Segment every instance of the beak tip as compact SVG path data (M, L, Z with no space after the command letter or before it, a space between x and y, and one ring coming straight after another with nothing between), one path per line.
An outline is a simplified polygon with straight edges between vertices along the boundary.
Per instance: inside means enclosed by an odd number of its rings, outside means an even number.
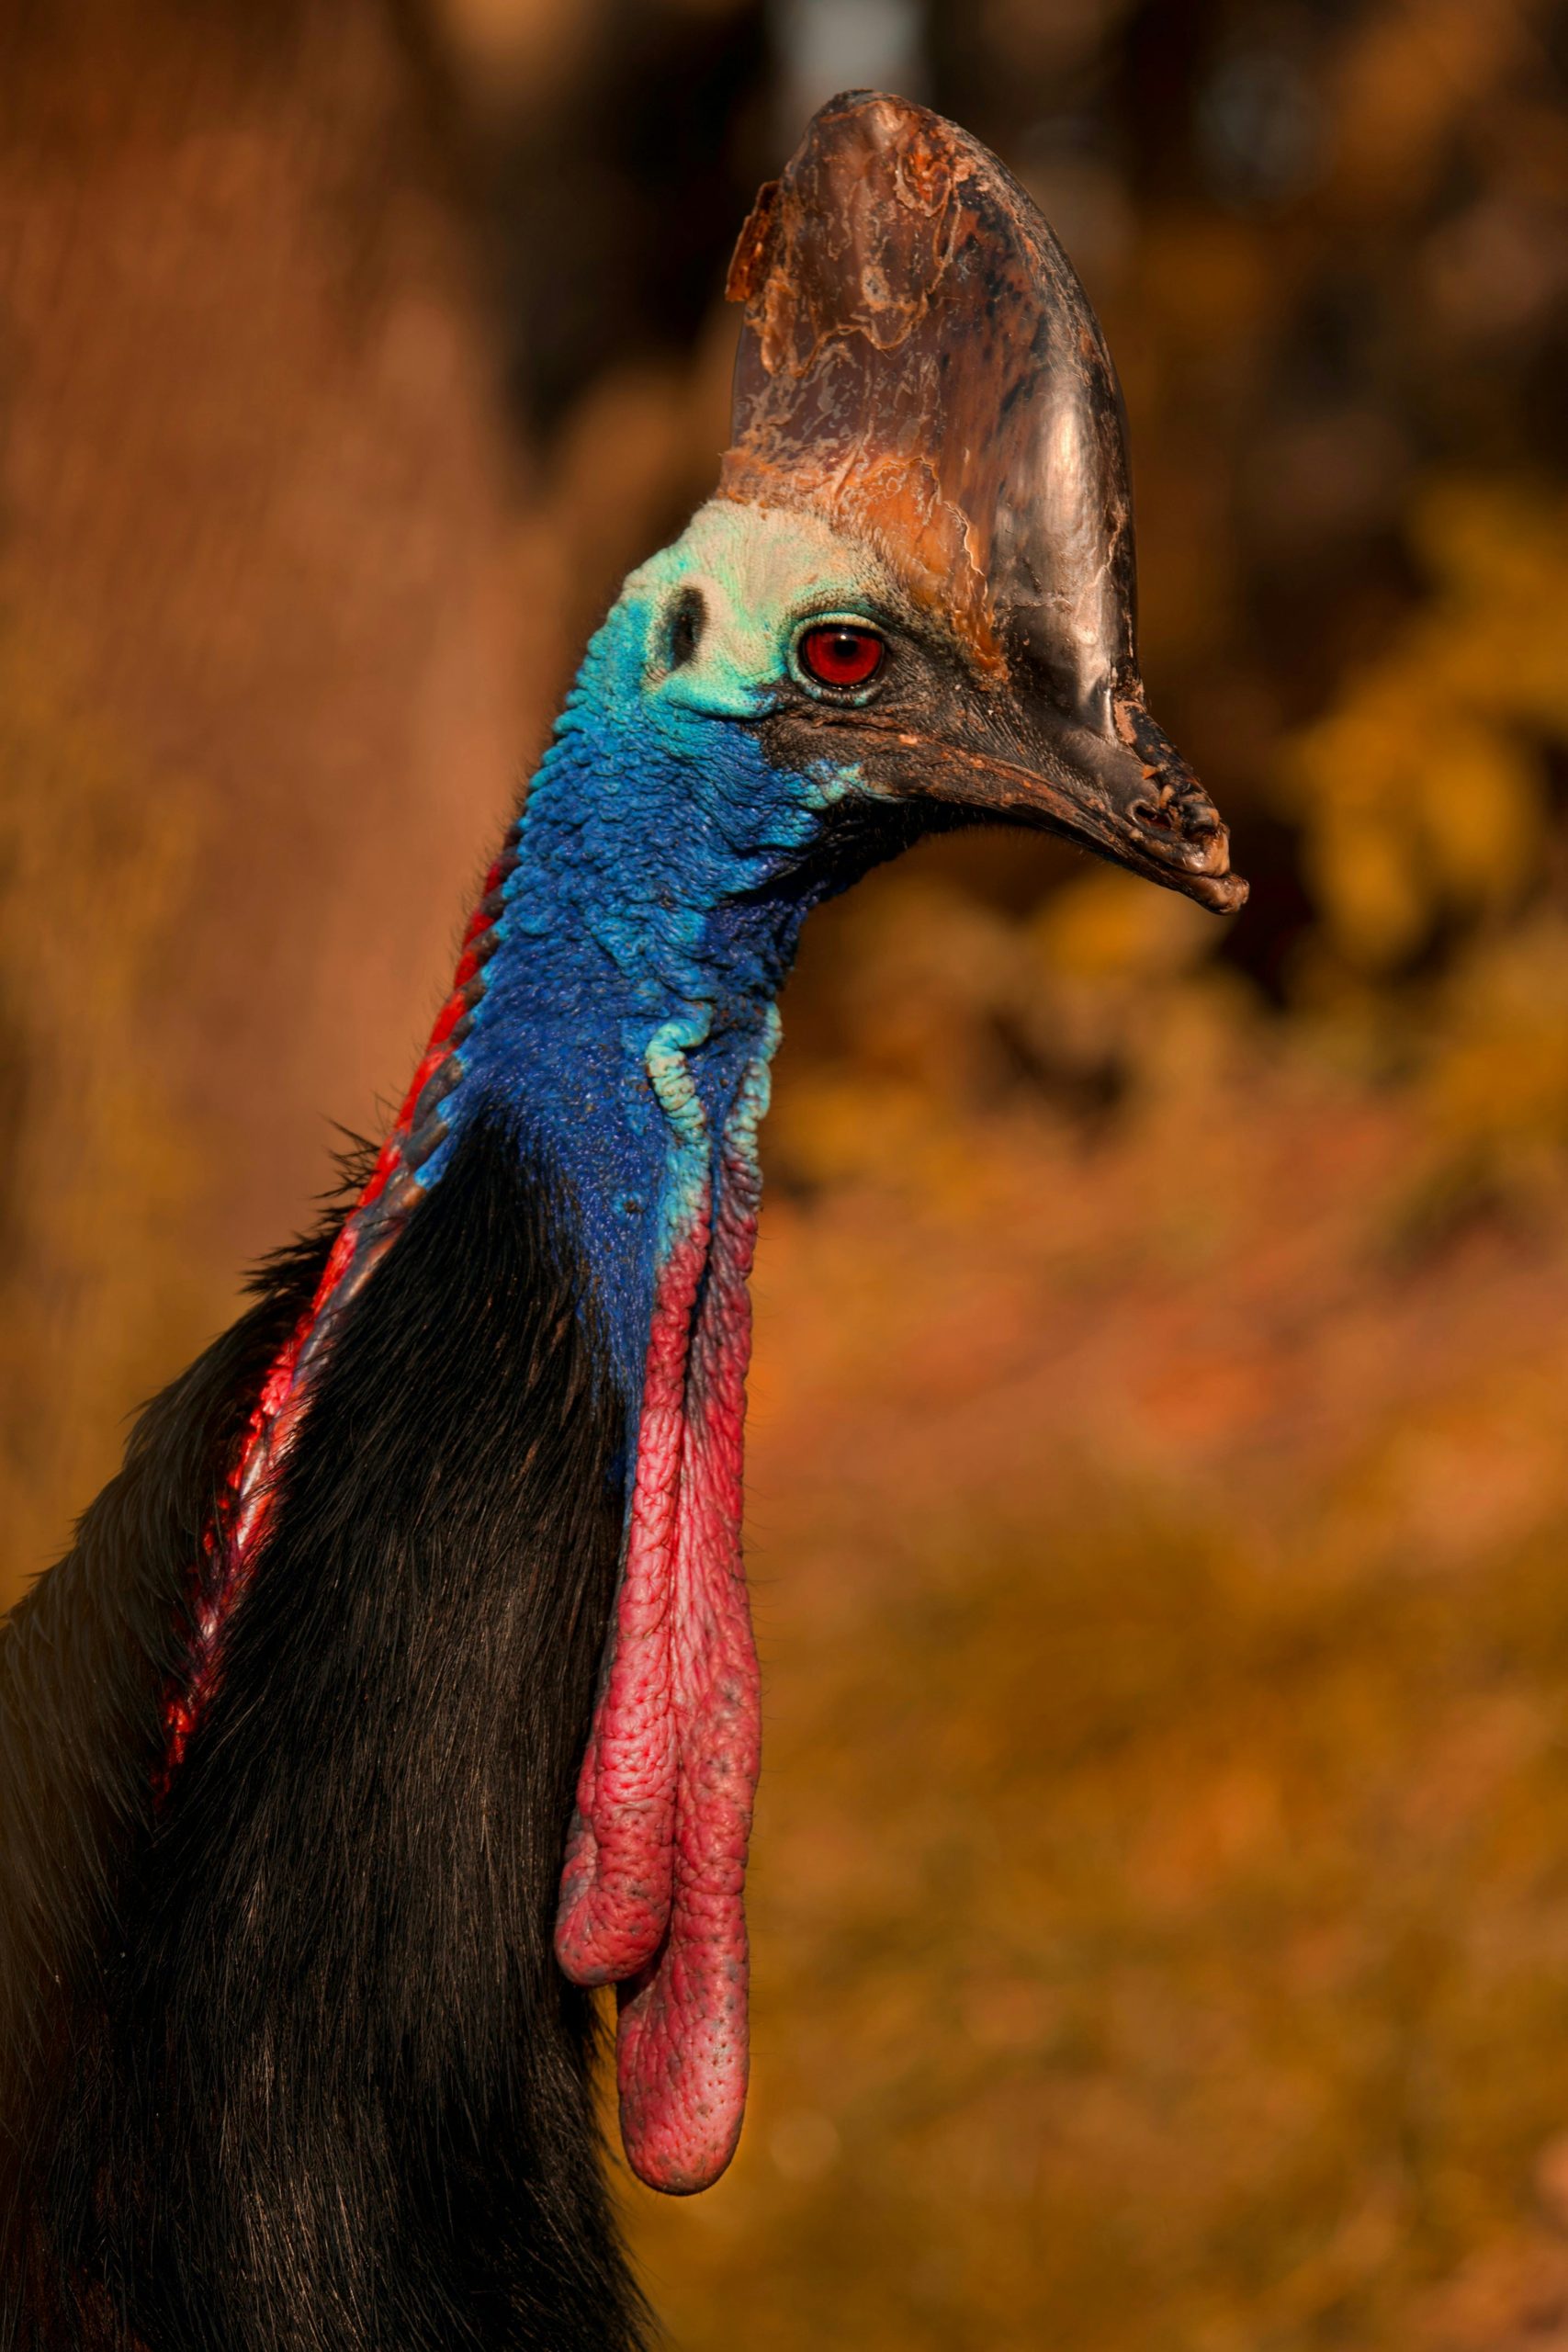
M1239 875L1228 872L1222 875L1193 876L1191 894L1212 912L1224 916L1237 914L1245 906L1250 896L1250 884Z

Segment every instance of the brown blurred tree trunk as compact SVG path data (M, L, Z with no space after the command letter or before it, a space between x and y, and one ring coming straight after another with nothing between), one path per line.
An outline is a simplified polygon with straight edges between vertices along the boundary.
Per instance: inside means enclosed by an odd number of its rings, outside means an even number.
M0 41L0 1037L8 1129L0 1191L1 1601L39 1566L116 1456L122 1412L225 1317L236 1267L297 1226L329 1175L330 1115L371 1126L418 1047L476 865L510 798L524 717L505 592L511 451L493 413L487 337L414 65L373 0L304 0L284 11L108 5L12 14Z

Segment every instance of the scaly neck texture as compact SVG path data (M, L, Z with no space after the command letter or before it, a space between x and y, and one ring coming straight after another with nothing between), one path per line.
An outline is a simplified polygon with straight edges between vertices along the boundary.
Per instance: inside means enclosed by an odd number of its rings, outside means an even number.
M630 1463L605 1465L624 1484L626 1521L620 1589L565 1859L556 1942L560 1966L576 1983L619 1987L618 2072L623 2133L631 2164L650 2185L681 2192L707 2185L727 2165L739 2132L747 2075L747 1944L741 1895L760 1744L757 1672L740 1553L741 1466L750 1275L760 1191L756 1140L778 1028L774 1002L808 908L839 879L809 854L830 784L784 788L750 731L650 701L643 690L651 614L630 592L600 630L469 928L453 990L370 1182L344 1224L314 1303L265 1383L197 1577L192 1669L169 1702L167 1784L221 1673L223 1627L260 1560L278 1468L307 1432L311 1374L353 1299L443 1171L470 1119L500 1116L576 1225L635 1448Z
M432 1182L472 1108L499 1104L568 1188L612 1339L615 1374L634 1404L641 1392L656 1276L694 1213L697 1195L732 1122L754 1117L760 1068L773 1048L773 1006L807 909L823 888L802 871L817 817L807 802L789 804L750 733L651 707L640 691L647 614L628 597L595 639L531 788L492 935L494 945L461 1055L463 1075L441 1105L447 1136L421 1168Z

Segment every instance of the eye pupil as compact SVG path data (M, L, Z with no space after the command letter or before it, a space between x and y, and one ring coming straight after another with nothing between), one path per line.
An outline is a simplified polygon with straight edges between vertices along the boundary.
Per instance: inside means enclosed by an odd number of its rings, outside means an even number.
M799 659L807 674L825 685L853 687L866 684L881 668L886 650L883 640L874 630L839 623L829 623L807 630L799 642Z

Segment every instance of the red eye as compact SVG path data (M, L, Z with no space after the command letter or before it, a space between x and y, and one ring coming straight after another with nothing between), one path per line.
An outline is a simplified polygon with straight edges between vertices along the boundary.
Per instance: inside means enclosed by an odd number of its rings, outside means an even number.
M799 639L798 659L807 675L823 684L844 689L863 686L877 674L886 655L884 640L869 628L834 622L811 628Z

